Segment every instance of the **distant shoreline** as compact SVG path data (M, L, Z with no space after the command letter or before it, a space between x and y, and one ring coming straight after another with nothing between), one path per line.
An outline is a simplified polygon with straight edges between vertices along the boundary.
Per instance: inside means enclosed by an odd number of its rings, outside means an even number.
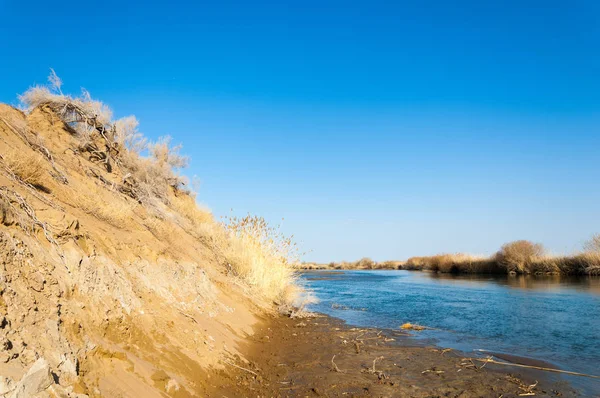
M572 255L547 255L540 244L535 244L528 241L516 241L505 244L497 253L488 257L462 253L448 254L442 254L430 256L412 257L405 261L392 261L376 262L367 257L353 262L307 263L300 263L296 268L306 270L411 270L458 274L490 274L559 275L600 275L600 236L596 235L585 246L588 250Z

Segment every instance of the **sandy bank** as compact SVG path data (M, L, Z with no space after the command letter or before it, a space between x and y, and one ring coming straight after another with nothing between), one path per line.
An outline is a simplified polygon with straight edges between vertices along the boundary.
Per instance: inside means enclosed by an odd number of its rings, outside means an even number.
M291 319L287 318L265 319L257 329L255 335L249 338L244 349L248 362L239 361L210 375L204 393L212 397L302 397L309 396L340 397L357 396L392 397L516 397L531 393L538 397L576 396L575 392L565 383L558 382L556 377L539 372L502 367L466 359L464 353L441 349L437 347L419 345L402 331L383 331L376 329L350 328L338 320L326 316L308 319ZM536 387L529 387L537 382Z

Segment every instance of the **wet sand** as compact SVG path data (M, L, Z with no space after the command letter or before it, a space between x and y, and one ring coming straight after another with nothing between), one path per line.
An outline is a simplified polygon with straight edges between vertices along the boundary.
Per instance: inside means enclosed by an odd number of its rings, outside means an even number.
M468 354L420 344L404 331L383 331L379 329L351 328L334 318L320 316L315 318L295 319L280 317L265 320L254 335L248 338L246 347L241 350L247 353L245 361L237 357L223 369L212 371L202 393L210 397L464 397L514 397L525 396L548 397L566 397L579 396L560 377L539 371L515 368L467 359Z

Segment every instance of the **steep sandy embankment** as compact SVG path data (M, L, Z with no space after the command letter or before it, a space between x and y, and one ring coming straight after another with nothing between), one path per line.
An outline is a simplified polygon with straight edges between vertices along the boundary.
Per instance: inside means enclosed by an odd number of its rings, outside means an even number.
M171 189L170 201L184 210L178 212L169 210L167 217L158 217L129 195L123 182L128 179L115 168L109 172L100 155L81 151L72 130L48 107L37 108L28 115L0 103L0 297L0 396L110 396L197 396L203 391L202 376L209 367L230 366L242 337L252 333L252 326L262 312L249 288L231 275L231 271L212 240L194 232L202 228L186 228L185 208L193 198ZM215 224L207 214L207 225Z

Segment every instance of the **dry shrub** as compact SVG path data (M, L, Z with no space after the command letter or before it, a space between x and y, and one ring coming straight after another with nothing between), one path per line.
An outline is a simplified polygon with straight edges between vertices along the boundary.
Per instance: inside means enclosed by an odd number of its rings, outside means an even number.
M176 174L174 170L169 167L168 164L151 157L143 157L134 152L124 151L120 157L120 163L126 173L127 177L132 179L135 185L139 200L146 204L151 204L154 198L165 204L169 204L169 197L172 189L181 190L182 186L186 183L185 178Z
M133 179L141 201L148 202L156 198L167 204L167 197L171 186L179 190L187 182L176 171L187 165L187 158L179 154L180 146L171 146L169 137L161 138L157 143L150 143L138 129L139 123L133 115L114 121L112 117L112 110L105 104L93 98L84 88L80 96L64 95L61 89L63 83L52 69L48 79L50 84L46 86L33 86L19 97L23 108L29 111L41 106L49 106L71 130L78 139L80 148L91 151L96 155L100 152L104 152L104 157L110 158L111 162L122 168L123 174L127 177ZM141 155L147 151L151 155L148 157Z
M168 168L169 170L174 169L178 169L187 167L190 159L186 156L180 155L181 145L171 146L171 136L162 137L155 143L150 144L148 148L153 158L156 162L158 166Z
M229 239L225 247L225 256L232 271L253 289L263 299L277 303L281 305L288 304L296 300L299 290L296 284L296 274L293 266L298 262L298 255L295 243L289 238L282 235L278 228L270 227L263 218L249 215L243 218L229 217L224 227Z
M376 263L370 258L366 257L364 257L356 262L352 268L361 269L373 269Z
M148 148L148 139L138 130L139 122L135 116L131 115L130 116L124 117L114 122L115 132L115 140L123 146L129 151L139 154Z
M3 158L10 171L22 181L34 186L43 186L45 175L46 177L45 160L41 155L27 151L23 152L17 152L12 150L3 154Z
M579 256L582 262L585 266L584 273L591 275L600 275L600 234L594 234L589 240L584 243L584 250L586 251Z
M508 272L525 273L530 273L533 271L530 267L544 255L544 249L542 245L525 240L519 240L504 244L496 255L496 260L502 265L506 267Z
M600 234L594 234L589 240L585 242L583 246L585 251L588 253L599 253L600 255Z
M420 257L416 256L408 259L404 265L403 265L402 269L409 270L423 270L425 267L427 257Z
M433 256L428 259L428 264L427 268L435 272L440 272L444 273L457 272L457 268L454 260L454 256L451 254L442 254Z

